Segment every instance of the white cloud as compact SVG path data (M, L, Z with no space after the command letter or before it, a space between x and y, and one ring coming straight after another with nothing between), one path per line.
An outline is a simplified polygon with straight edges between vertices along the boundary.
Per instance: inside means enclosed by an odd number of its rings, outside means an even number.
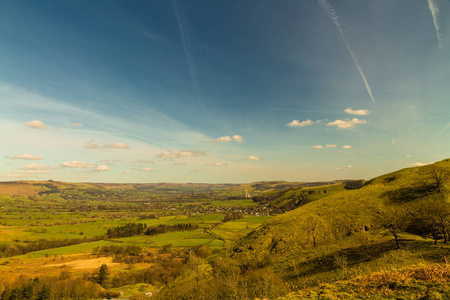
M129 146L123 143L119 142L111 144L109 144L101 146L97 144L96 144L92 141L83 147L86 149L96 149L105 148L109 149L113 148L120 149L129 149Z
M215 162L213 163L208 164L205 166L210 166L219 167L228 165L227 163Z
M111 169L107 166L105 165L101 165L99 166L94 170L97 171L108 171Z
M222 136L224 137L220 137L216 139L214 139L208 142L210 143L225 142L231 142L233 139L229 136Z
M429 163L425 163L419 162L416 161L413 165L414 166L424 166L432 164L436 163L434 161Z
M158 158L164 159L168 159L172 160L173 159L178 158L181 156L177 153L169 150L161 153L156 154L155 157Z
M76 161L66 162L62 163L61 165L62 167L75 168L94 168L98 166L95 164L78 161L74 160Z
M203 151L197 150L192 151L190 150L179 150L179 156L191 157L202 156L207 154Z
M345 145L341 147L344 149L352 149L352 146L350 145Z
M134 167L133 170L140 171L155 171L154 169L146 167L144 168L140 168Z
M350 107L349 107L343 111L347 112L345 113L356 115L366 115L370 114L370 111L366 109L356 110L354 110Z
M329 148L334 148L338 146L334 144L333 144L327 144L326 147Z
M406 156L407 158L411 158L413 156L408 154Z
M256 156L250 155L248 158L248 159L253 161L257 161L261 160L261 158Z
M286 126L293 127L302 127L312 125L315 123L312 120L308 119L301 122L298 120L294 120L287 124Z
M51 173L51 171L49 170L20 170L17 172L22 173Z
M346 167L341 167L337 164L334 165L336 170L340 170L351 169L355 167L351 165L344 166Z
M91 142L83 147L86 149L96 149L101 148L101 146L93 143L94 142Z
M323 149L323 146L321 145L316 145L312 147L315 149Z
M49 170L53 167L47 165L31 164L29 165L27 165L19 169L24 170Z
M354 118L350 120L349 119L345 120L335 120L334 122L330 122L326 125L329 126L336 126L341 129L345 129L354 128L355 124L366 124L367 122L365 119L361 120L357 118Z
M234 135L233 138L233 140L239 143L243 142L244 140L242 136L238 135Z
M23 124L29 127L39 129L43 129L47 128L47 125L42 122L38 120L34 120L26 122Z
M128 170L124 171L125 175L126 174L132 173L132 171Z
M154 169L150 168L147 167L143 168L134 167L133 170L140 171L155 171Z
M67 126L72 127L82 127L85 125L81 123L67 123Z
M231 137L229 136L223 136L216 139L214 139L207 142L209 143L228 142L230 142L235 141L239 143L240 143L244 141L243 137L239 135L235 135Z
M123 143L119 142L111 144L102 146L105 148L110 148L125 149L129 149L129 146Z
M26 153L25 153L21 155L16 155L12 157L10 156L5 156L5 158L13 159L17 159L34 160L42 160L43 158L43 156L39 155L33 155Z
M137 160L132 163L139 163L148 164L146 163L150 164L155 162L154 161L146 160Z
M174 152L170 150L160 153L156 154L155 157L158 158L167 160L171 160L182 157L193 157L206 155L207 154L203 151L199 150L178 150L178 152Z

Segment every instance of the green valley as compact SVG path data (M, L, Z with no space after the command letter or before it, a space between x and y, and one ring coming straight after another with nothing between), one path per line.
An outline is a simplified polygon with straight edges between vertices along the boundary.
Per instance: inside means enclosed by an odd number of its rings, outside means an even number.
M420 295L429 299L442 299L449 290L448 240L450 233L450 207L447 190L450 168L449 159L431 165L404 169L366 181L340 181L313 183L261 182L240 185L218 184L80 184L51 181L0 182L0 291L1 299L99 299L103 297L130 299L236 299L276 298L289 299L387 299Z

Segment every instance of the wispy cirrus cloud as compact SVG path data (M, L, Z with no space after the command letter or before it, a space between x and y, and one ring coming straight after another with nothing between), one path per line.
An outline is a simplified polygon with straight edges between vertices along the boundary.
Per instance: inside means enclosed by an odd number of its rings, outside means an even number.
M294 120L287 124L286 125L286 126L293 127L301 127L313 125L315 123L312 120L308 119L300 122L299 120Z
M50 114L81 121L80 124L94 124L97 131L90 131L86 130L86 133L94 133L98 134L119 136L147 143L157 151L162 148L168 148L175 147L179 144L186 144L195 140L200 141L208 139L205 135L168 116L157 111L149 109L144 106L129 106L123 107L123 116L133 116L133 118L123 117L112 117L102 110L92 106L79 106L37 94L7 83L0 81L0 96L7 97L8 101L1 104L10 111L14 111L18 109L29 112L40 111ZM37 125L37 123L32 123L28 125ZM82 120L78 119L82 116Z
M353 127L357 124L364 124L368 123L365 119L361 120L357 118L352 118L354 119L340 120L336 120L327 124L327 126L335 126L341 129L348 129L355 128Z
M16 159L33 160L42 160L43 158L43 156L39 155L33 155L26 153L25 153L21 155L9 156L5 156L5 158L12 159Z
M352 149L352 146L350 145L345 145L341 147L344 149Z
M327 144L326 147L329 148L334 148L338 146L334 144L333 144Z
M428 0L428 3L429 9L432 15L434 27L435 27L436 35L439 47L440 48L442 48L442 41L441 43L442 36L440 31L440 27L438 21L439 8L438 7L434 0Z
M314 145L313 148L316 149L323 149L323 146L321 145Z
M370 111L366 109L354 110L350 107L349 107L343 111L347 112L346 113L354 115L365 115L363 116L370 114Z
M347 49L363 81L367 91L372 101L375 102L371 89L365 75L359 62L355 54L351 48L343 31L338 17L336 12L329 2L325 0L318 0L320 5L334 23L339 32L343 42Z
M33 121L28 121L24 123L23 124L31 128L40 129L46 129L48 126L42 122L38 120L31 120Z
M72 127L82 127L85 125L81 123L67 123L67 126Z

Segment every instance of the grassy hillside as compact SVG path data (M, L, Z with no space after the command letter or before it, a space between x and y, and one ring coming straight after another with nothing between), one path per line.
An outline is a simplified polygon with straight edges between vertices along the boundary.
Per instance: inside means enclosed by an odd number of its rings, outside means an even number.
M406 227L396 228L400 249L396 245L391 229L391 222L403 215L413 218L418 214L418 204L441 203L448 209L448 196L443 185L441 191L425 172L428 167L415 167L401 170L372 179L356 190L346 190L339 185L318 188L317 198L300 207L270 219L254 230L228 247L227 252L200 264L204 270L201 276L189 274L162 291L158 299L176 299L182 296L186 299L242 299L265 298L272 299L291 291L284 299L383 299L408 298L418 295L431 299L441 299L450 288L448 281L448 265L445 261L450 252L449 245L443 243L442 231L437 235L437 245L428 232L421 235L412 233L421 225L411 222L415 229L405 233ZM281 203L305 191L296 187L289 187L280 191L269 191L264 195L277 195L272 200ZM450 159L433 164L448 172L450 168ZM444 219L450 222L450 210L442 210ZM334 192L323 193L324 189Z
M279 190L270 190L253 197L254 201L267 206L273 213L280 213L292 210L308 203L314 201L345 191L346 183L339 183L329 182L328 184L322 183L323 185L312 187L301 184L292 187L292 186Z
M361 189L353 190L343 190L318 200L309 203L297 209L290 211L271 219L260 228L238 242L235 246L235 252L251 247L255 251L271 249L271 253L276 253L283 255L291 253L310 246L314 237L317 243L338 240L359 232L364 232L376 227L377 220L376 216L381 212L386 205L405 205L415 200L427 197L427 193L423 190L421 185L425 180L421 171L424 167L415 167L401 170L375 178L367 182ZM450 159L435 164L443 167L450 168ZM273 241L277 241L276 246L272 245ZM314 229L319 226L321 230Z

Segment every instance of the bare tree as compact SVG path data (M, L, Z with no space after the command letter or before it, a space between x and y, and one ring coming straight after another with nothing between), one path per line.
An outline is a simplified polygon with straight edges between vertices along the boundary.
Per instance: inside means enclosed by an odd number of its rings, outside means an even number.
M438 236L442 236L445 245L449 241L450 219L450 204L442 199L436 196L435 196L430 199L425 199L417 204L414 214L415 216L414 224L418 230L424 234L431 234L437 245Z
M396 243L396 248L398 249L400 248L399 239L399 233L405 230L410 220L410 214L405 208L396 206L387 206L385 210L382 212L378 218L379 223L381 227L388 229L394 238Z
M441 192L441 189L449 179L450 177L450 169L434 164L424 166L421 171L425 179L431 180L439 192Z
M308 236L312 242L314 249L317 245L319 241L318 241L321 237L325 235L325 228L324 228L326 224L320 216L313 214L309 214L305 219L305 230L308 235Z

